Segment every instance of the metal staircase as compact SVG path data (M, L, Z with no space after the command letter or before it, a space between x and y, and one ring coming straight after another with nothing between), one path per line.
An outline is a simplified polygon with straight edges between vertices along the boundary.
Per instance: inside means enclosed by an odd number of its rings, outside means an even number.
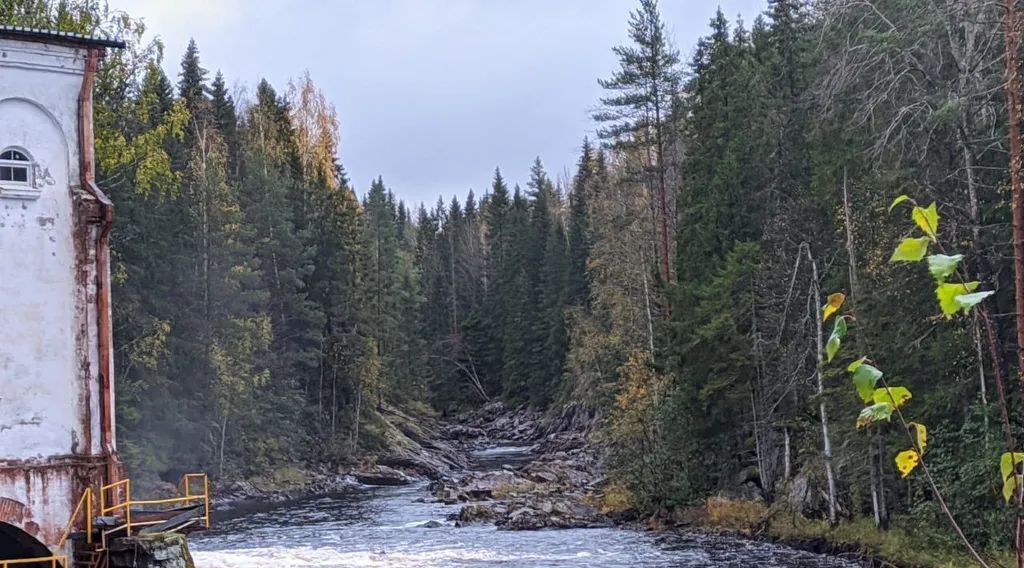
M89 544L90 545L76 546L73 565L76 568L109 568L109 558L105 550L98 550L95 545Z
M109 568L109 543L113 539L131 536L172 532L185 532L210 528L209 482L205 473L191 473L183 476L179 484L180 496L165 499L137 500L132 499L131 480L126 479L100 487L98 492L86 487L67 524L64 533L54 548L61 551L70 539L74 553L69 564L65 555L7 560L0 560L0 568ZM98 499L98 514L95 506Z

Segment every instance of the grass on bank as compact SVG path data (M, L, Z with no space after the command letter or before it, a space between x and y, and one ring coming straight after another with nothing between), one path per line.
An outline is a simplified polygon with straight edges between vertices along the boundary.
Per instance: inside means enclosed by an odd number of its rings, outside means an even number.
M873 558L882 566L888 565L901 568L956 568L977 567L976 563L963 547L940 543L909 528L908 519L893 518L889 530L879 531L869 517L843 521L833 528L824 519L810 519L777 507L770 508L761 502L716 498L708 498L703 505L670 515L674 521L684 526L775 541L797 547L829 551L836 554L854 553ZM597 504L607 515L620 516L629 510L630 493L613 483L606 487ZM1014 566L1014 559L1008 550L982 554L993 568ZM654 528L661 528L665 525L658 518L649 524Z
M963 547L937 543L911 530L904 524L906 520L898 517L892 519L890 528L884 531L877 529L871 518L846 519L833 528L825 519L810 519L784 510L770 509L762 503L710 498L694 517L697 525L712 529L766 537L785 543L816 542L827 543L828 547L838 552L856 552L904 568L950 568L973 567L978 565ZM1009 550L983 554L992 566L1013 566L1014 562Z

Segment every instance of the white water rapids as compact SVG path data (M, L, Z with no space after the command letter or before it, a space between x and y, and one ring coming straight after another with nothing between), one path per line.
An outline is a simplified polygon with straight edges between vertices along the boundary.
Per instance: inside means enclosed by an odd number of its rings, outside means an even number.
M494 526L480 525L457 528L446 517L460 507L432 503L424 483L403 487L356 487L339 494L274 505L253 504L232 511L227 518L215 519L214 530L194 535L190 543L197 568L300 568L357 567L436 568L497 566L504 567L598 568L605 567L847 568L858 565L850 561L798 551L786 547L719 536L697 535L660 535L612 528L530 531L498 531ZM523 448L498 448L478 454L478 468L498 468L501 464L522 461ZM443 524L435 529L421 526L431 520Z

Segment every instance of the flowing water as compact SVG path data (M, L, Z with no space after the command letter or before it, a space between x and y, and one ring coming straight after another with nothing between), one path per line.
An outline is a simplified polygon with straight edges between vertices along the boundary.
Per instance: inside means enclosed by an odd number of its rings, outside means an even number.
M858 566L855 562L798 551L786 547L727 537L703 535L660 535L612 528L530 531L500 531L488 524L457 528L445 518L460 507L427 502L426 483L401 487L355 487L343 493L266 506L251 504L234 510L215 521L214 530L191 537L192 552L198 568L357 567L470 567L491 566L514 567L709 567L850 568ZM477 452L476 469L494 469L529 459L523 448L505 447ZM433 520L443 525L433 528L422 526Z

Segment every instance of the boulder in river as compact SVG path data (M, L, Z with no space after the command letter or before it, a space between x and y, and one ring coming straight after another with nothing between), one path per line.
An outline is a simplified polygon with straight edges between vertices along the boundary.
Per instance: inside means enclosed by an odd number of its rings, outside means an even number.
M365 485L378 486L394 486L407 485L414 480L404 473L390 467L382 465L375 465L353 472L352 475L361 483Z
M497 519L499 514L503 515L506 511L505 507L493 505L476 503L465 505L453 519L459 522L459 526L476 523L492 523Z
M521 502L514 505L504 519L499 519L497 525L501 528L507 530L535 530L547 528L592 528L609 526L611 522L594 507L574 500L542 500L531 502Z

